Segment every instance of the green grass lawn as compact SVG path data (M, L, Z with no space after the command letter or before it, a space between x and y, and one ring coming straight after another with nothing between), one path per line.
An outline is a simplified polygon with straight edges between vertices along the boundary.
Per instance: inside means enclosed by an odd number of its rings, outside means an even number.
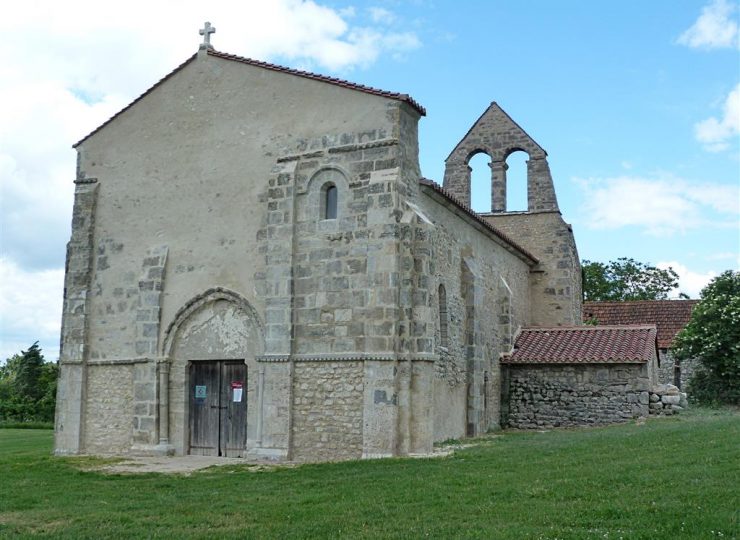
M597 429L538 432L507 432L446 458L377 460L314 465L253 472L242 466L218 467L188 476L155 474L115 475L80 470L80 459L51 457L52 433L47 430L0 429L0 537L45 536L57 538L180 537L317 538L644 538L653 540L679 538L738 538L740 474L740 416L739 412L691 410L678 417Z

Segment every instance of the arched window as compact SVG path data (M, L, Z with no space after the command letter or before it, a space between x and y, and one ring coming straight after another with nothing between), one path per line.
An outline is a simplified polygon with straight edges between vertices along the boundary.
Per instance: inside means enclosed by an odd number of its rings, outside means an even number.
M337 219L338 193L337 187L333 184L326 184L322 190L322 219Z
M491 159L489 155L482 152L479 152L472 156L468 163L470 170L471 179L470 183L471 199L470 207L475 211L481 213L486 213L491 212L491 203L492 199L491 188L491 170L490 163Z
M439 288L439 308L440 330L440 346L447 348L448 346L448 321L447 306L446 291L444 285L440 283Z
M523 151L514 151L507 157L506 162L507 167L506 174L506 211L528 211L528 181L527 162L529 158L528 154Z

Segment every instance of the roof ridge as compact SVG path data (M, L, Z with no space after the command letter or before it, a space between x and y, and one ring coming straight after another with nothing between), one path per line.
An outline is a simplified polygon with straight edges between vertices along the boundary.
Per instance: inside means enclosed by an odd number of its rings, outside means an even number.
M627 329L631 330L642 329L655 329L657 328L655 324L627 324L621 325L616 324L612 325L606 325L554 326L535 326L522 328L522 331L536 331L540 332L549 331L589 331L610 329L612 330Z
M338 78L307 71L300 70L279 65L219 51L212 49L208 49L206 54L220 58L239 62L275 71L294 75L336 85L342 87L359 91L370 94L406 102L423 116L426 116L426 110L408 94L388 91Z
M584 301L584 304L613 305L624 305L647 304L670 303L678 304L685 303L695 303L701 301L698 299L659 299L655 300L633 300L611 301Z

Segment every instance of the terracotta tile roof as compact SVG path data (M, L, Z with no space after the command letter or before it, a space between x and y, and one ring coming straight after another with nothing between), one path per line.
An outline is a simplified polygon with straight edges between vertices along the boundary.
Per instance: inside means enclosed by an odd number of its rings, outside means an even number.
M280 72L311 79L370 94L406 102L424 117L427 110L407 94L397 93L386 91L340 79L309 72L297 70L281 66L209 49L207 55L255 66L274 71ZM91 136L99 131L124 112L130 108L156 88L191 62L197 58L197 52L174 69L113 116L77 142L72 146L75 148Z
M516 338L513 353L502 357L501 362L512 364L526 364L537 363L560 364L642 363L647 362L656 355L656 327L647 325L635 325L631 326L583 326L573 327L523 328Z
M656 301L607 302L584 302L582 312L584 322L594 318L599 325L646 324L652 324L657 326L658 348L670 348L677 333L689 322L693 308L699 300L658 300Z
M449 192L432 180L425 178L419 178L420 185L430 188L435 192L441 195L492 233L506 244L507 244L526 258L532 266L536 265L539 261L533 254L515 242L515 241L485 220L477 213Z

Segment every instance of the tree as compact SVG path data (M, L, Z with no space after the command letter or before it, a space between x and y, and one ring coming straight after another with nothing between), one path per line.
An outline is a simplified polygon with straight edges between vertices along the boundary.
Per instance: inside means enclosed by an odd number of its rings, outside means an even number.
M15 384L17 394L31 401L37 401L43 394L44 390L39 385L39 381L44 363L44 358L38 345L37 341L26 351L22 351L20 361L15 376Z
M55 404L58 368L55 362L46 362L37 341L27 350L15 355L7 360L6 364L0 367L0 420L21 421L38 421L49 422L53 421Z
M619 301L652 300L666 299L669 292L675 289L678 284L678 276L672 268L660 269L630 258L623 257L609 263L593 262L585 260L582 262L584 299L588 301Z
M694 400L705 403L740 404L740 272L728 270L712 280L702 291L700 302L694 307L690 321L676 337L673 350L674 356L680 360L700 358L700 367L689 382L688 390Z

